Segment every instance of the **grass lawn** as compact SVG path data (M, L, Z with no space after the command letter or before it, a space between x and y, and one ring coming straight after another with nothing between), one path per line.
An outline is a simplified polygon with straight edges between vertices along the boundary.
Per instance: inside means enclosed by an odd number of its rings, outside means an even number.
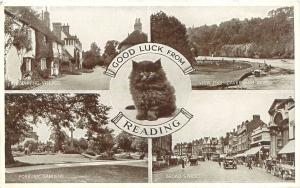
M6 183L127 183L148 183L148 171L146 167L141 167L122 165L102 165L100 166L71 167L52 169L37 170L18 173L6 174Z

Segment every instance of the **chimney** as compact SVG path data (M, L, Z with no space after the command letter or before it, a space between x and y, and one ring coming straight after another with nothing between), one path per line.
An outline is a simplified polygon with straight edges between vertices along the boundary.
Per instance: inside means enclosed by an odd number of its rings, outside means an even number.
M255 121L259 121L260 119L260 115L253 115L253 120Z
M47 10L47 6L46 9L43 15L43 20L44 24L48 27L46 28L50 28L50 14Z
M62 29L65 33L69 34L69 25L67 24L68 25L64 25L63 24Z
M61 36L62 24L57 22L58 23L52 23L53 28L53 32L55 36L57 36L60 40L61 38Z
M142 24L140 20L140 18L136 18L134 26L134 31L137 31L142 32Z

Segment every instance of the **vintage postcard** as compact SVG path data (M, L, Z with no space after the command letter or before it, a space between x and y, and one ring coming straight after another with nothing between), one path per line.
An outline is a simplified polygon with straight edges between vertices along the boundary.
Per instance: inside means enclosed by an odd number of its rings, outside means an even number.
M171 182L176 187L196 185L200 187L223 186L235 187L248 186L253 183L259 187L299 187L299 164L297 120L295 115L298 104L297 70L299 58L299 1L250 2L230 1L226 2L208 1L198 2L190 1L160 2L154 1L132 2L111 1L103 2L67 1L23 2L16 0L0 2L1 17L0 22L3 26L0 30L1 65L0 122L1 153L0 158L0 187L31 186L51 186L54 182L58 186L66 186L70 183L75 187L87 186L91 187L114 186L164 186Z

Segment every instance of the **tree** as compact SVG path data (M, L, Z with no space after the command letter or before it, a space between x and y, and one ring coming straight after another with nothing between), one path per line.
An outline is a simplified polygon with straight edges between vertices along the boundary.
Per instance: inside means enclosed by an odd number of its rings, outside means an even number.
M97 44L94 41L90 46L90 50L86 52L85 53L83 59L84 57L83 64L84 68L91 69L93 69L96 65L100 65L101 63L100 64L101 58L100 51L101 51Z
M175 49L185 56L191 63L195 63L195 59L191 51L191 46L189 45L187 31L185 25L182 24L176 17L172 16L167 16L167 14L161 11L159 12L151 15L151 42L154 42L164 44L169 46Z
M254 18L241 20L237 19L233 19L220 23L219 25L203 26L188 29L189 33L188 38L191 44L196 50L199 53L196 55L210 55L214 52L214 55L231 56L238 56L235 51L239 51L238 55L245 57L276 58L293 58L294 54L294 37L293 16L294 12L293 7L283 7L275 10L271 10L268 14L269 17L263 18Z
M78 145L80 149L85 150L89 149L88 148L88 143L86 139L82 138L81 137L78 141Z
M126 152L130 152L132 148L132 143L134 139L133 136L123 131L123 132L120 133L116 138L116 142L119 148L123 149Z
M145 154L148 150L148 142L147 138L135 137L132 143L132 146L131 147L135 149L136 151L145 152Z
M119 43L118 41L114 40L110 40L106 42L105 49L103 54L104 62L104 63L107 67L113 59L114 58L116 57L118 53L116 49Z
M32 131L31 123L35 124L40 121L47 121L48 126L59 129L62 128L69 128L71 125L81 129L85 129L95 135L103 133L105 130L104 126L108 123L108 116L109 107L100 103L100 95L94 94L17 94L19 95L9 94L5 96L5 164L9 164L14 163L14 159L12 155L11 146L19 142L19 140L22 136L26 136L31 129Z
M104 129L104 132L100 134L96 134L98 135L93 138L94 141L93 144L93 151L99 154L104 152L107 151L111 151L111 150L115 143L114 142L113 136L112 134L113 130L108 129Z
M55 126L53 127L52 128L52 132L50 136L50 141L51 139L54 143L54 152L62 151L63 149L63 147L62 147L64 143L68 137L65 131L64 132L60 126Z

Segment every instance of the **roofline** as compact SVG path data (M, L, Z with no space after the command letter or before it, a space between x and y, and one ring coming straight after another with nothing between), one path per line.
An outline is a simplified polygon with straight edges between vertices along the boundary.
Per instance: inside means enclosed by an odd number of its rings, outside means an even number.
M14 18L27 25L35 30L36 30L47 36L49 36L48 34L42 31L38 28L34 26L31 24L30 23L28 20L24 19L21 17L19 17L14 14L8 10L6 9L4 9L5 14L6 14ZM61 44L63 44L63 42L59 40L53 40ZM51 33L53 32L49 29L49 30ZM52 35L56 37L54 34ZM50 37L52 37L51 35Z

